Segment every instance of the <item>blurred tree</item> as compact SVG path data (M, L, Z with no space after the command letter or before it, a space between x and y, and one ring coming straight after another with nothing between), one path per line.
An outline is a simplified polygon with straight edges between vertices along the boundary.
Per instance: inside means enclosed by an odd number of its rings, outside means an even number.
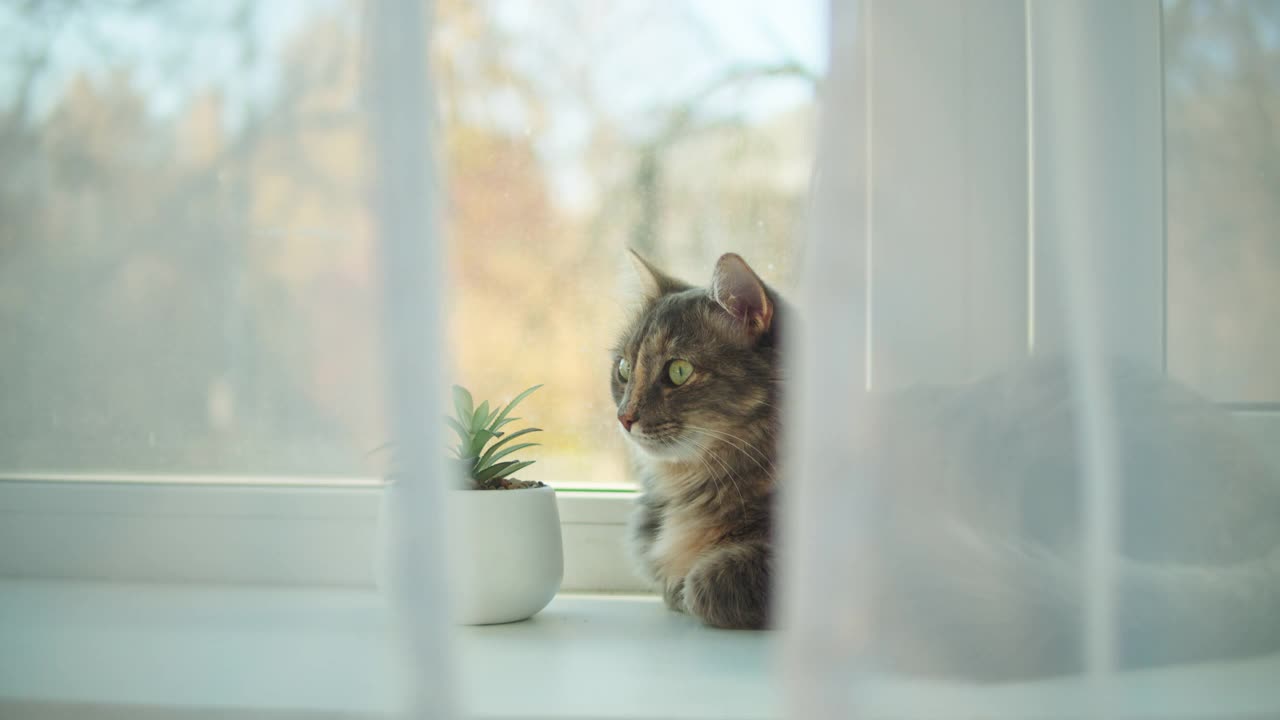
M1168 288L1168 347L1170 372L1222 401L1280 402L1280 375L1274 369L1280 346L1280 186L1280 3L1171 0L1165 3Z
M275 474L364 473L377 468L364 454L382 442L375 255L367 206L368 156L360 91L362 60L359 2L344 0L315 6L280 42L270 42L268 4L174 5L141 1L18 3L0 18L23 29L23 44L0 51L0 62L19 79L0 99L0 147L7 167L0 183L0 395L0 462L8 469ZM738 248L782 268L805 180L807 112L802 108L764 122L723 112L726 95L779 78L811 85L812 77L795 63L737 63L691 92L648 104L642 133L621 116L596 64L641 21L660 33L683 27L684 17L625 2L602 13L592 4L557 2L532 32L512 30L504 2L439 2L435 56L443 135L440 147L449 190L445 220L451 251L451 352L459 381L496 400L538 381L548 384L527 419L548 428L544 479L620 479L611 451L616 441L606 387L609 346L623 308L614 287L625 244L647 245L679 267L704 271L716 252ZM587 143L571 158L549 144L566 123L584 127ZM568 201L558 183L571 162L584 173L584 195ZM229 57L231 79L200 73L202 57ZM208 38L210 54L191 53L196 38ZM689 53L718 53L695 42ZM265 81L269 92L245 90Z
M17 170L0 197L5 212L0 237L0 333L11 342L0 377L0 455L7 467L43 470L242 472L285 472L332 439L278 357L258 352L264 344L246 293L256 266L247 260L249 198L253 192L249 165L266 125L249 115L239 133L225 128L224 102L216 90L192 94L178 113L156 114L133 76L140 62L129 43L104 29L129 19L180 32L191 23L225 35L238 57L252 63L257 41L244 3L219 18L190 18L182 8L147 2L107 4L63 2L22 4L10 9L30 32L22 50L40 61L7 59L25 73L7 102L3 129L5 156ZM76 65L52 49L69 47L71 55L86 48L108 71L79 69L60 91L54 70L64 73ZM270 412L248 412L238 405L248 396ZM277 121L285 115L270 108L263 114ZM43 95L51 107L38 110Z

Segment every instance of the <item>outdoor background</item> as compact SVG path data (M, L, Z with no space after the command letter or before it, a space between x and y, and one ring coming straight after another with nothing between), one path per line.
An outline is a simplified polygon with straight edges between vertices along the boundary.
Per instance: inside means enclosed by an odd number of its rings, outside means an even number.
M371 173L362 78L366 63L360 2L342 0L202 2L9 0L0 14L0 472L205 473L267 475L379 475L384 469L379 318L379 274L368 205ZM441 125L439 164L448 186L443 222L450 253L449 344L455 380L494 402L545 382L517 414L546 429L523 477L564 484L626 481L607 383L610 347L630 302L625 247L634 247L679 275L702 282L720 253L736 250L783 292L792 286L812 150L814 106L825 53L821 1L438 1L434 56ZM1280 157L1280 2L1170 2L1166 3L1169 371L1220 401L1280 402Z

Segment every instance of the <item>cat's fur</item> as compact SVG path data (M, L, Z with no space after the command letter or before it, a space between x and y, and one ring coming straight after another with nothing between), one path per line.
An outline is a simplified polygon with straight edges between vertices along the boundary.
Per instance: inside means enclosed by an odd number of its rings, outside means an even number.
M867 394L850 409L850 442L862 448L882 494L875 521L874 634L880 659L898 669L998 678L1080 668L1081 602L1080 466L1070 374L1062 360L1040 358L968 386ZM760 628L769 625L774 555L772 516L776 488L782 379L782 344L792 311L739 257L730 253L718 261L709 288L691 287L636 259L645 288L643 305L615 348L612 391L643 489L631 529L634 555L672 608L723 628ZM1270 469L1236 437L1225 413L1168 380L1116 364L1111 375L1122 465L1119 487L1120 557L1116 560L1120 659L1125 665L1163 663L1264 652L1280 647L1280 487ZM696 370L681 387L666 378L668 362L688 359ZM624 359L631 365L629 382L620 377L617 364Z

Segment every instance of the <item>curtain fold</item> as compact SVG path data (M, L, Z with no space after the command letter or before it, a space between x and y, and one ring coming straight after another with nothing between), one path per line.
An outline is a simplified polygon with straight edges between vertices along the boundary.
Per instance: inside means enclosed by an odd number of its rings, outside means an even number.
M949 4L865 1L830 3L829 69L823 92L800 296L803 324L795 343L780 547L780 661L790 718L877 716L887 710L873 680L892 667L941 672L989 663L994 675L1018 676L1017 657L1062 672L1082 671L1091 680L1065 711L1108 713L1109 680L1117 664L1115 575L1123 537L1119 474L1160 474L1159 460L1122 456L1121 409L1114 357L1159 375L1164 353L1163 158L1159 3L1047 3L1001 0ZM1163 452L1175 441L1158 418L1146 440Z
M446 587L446 517L443 509L447 472L440 448L446 446L437 413L444 405L444 338L441 308L444 300L443 247L439 217L442 188L435 161L435 113L429 68L432 3L421 0L379 0L366 4L368 77L375 179L373 203L384 293L382 306L386 364L386 404L397 460L396 473L387 489L385 555L390 603L402 662L400 679L406 717L449 719L457 714L452 618Z

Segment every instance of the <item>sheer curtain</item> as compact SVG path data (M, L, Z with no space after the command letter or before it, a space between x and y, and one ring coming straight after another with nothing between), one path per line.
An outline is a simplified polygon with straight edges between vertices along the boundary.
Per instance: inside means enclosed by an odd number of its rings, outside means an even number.
M1094 0L1066 3L987 0L960 3L868 0L830 3L830 51L800 302L806 319L795 360L783 519L780 598L783 639L780 665L790 717L966 716L1004 711L1012 716L1174 714L1198 706L1206 711L1229 692L1219 679L1195 679L1167 698L1117 688L1122 654L1143 655L1161 642L1154 637L1122 649L1116 629L1127 611L1116 590L1148 579L1123 565L1122 545L1162 558L1198 520L1171 514L1130 528L1121 523L1122 475L1160 480L1173 454L1211 473L1219 459L1197 448L1175 448L1173 406L1154 419L1141 445L1120 431L1128 390L1115 379L1165 368L1164 119L1160 3ZM948 527L947 495L939 494L936 517L903 517L904 476L892 474L870 448L894 445L943 487L953 481L958 446L976 469L988 458L1017 456L1005 443L1029 440L1060 448L1080 479L1078 492L1033 483L1009 510L1014 524L1070 527L1070 553L1038 567L965 552L982 530ZM979 694L951 684L927 685L882 673L899 662L933 658L967 643L976 659L991 648L1072 656L1082 674ZM993 402L1002 410L927 401L929 390L913 391L909 413L936 413L945 420L922 431L878 404L882 394L929 383L951 386L986 381L966 398ZM1027 423L1042 420L1046 402L1070 408L1060 437L981 429L985 412L1028 410ZM1035 624L1040 608L997 588L1042 588L1051 575L1068 623L1052 633ZM958 547L955 553L899 551L903 537L935 532ZM1045 376L1022 376L1020 367L1061 357L1061 396L1050 395ZM884 589L895 579L916 590L908 601ZM962 614L974 635L943 620ZM857 423L883 421L887 430L871 433ZM1048 464L1027 469L1052 475L1059 470ZM930 630L902 635L903 624ZM969 593L960 610L952 598Z
M445 445L435 411L443 405L445 347L441 308L444 297L443 252L438 214L443 192L436 166L433 101L429 79L431 3L418 0L392 0L367 4L368 99L373 121L372 140L376 172L373 203L383 278L383 308L389 423L399 459L398 475L387 488L388 527L383 546L395 640L398 646L404 707L408 717L451 718L457 713L451 614L445 583L446 518L443 508L445 485L434 480L448 475L439 448Z
M1118 549L1126 532L1118 513L1120 468L1161 471L1129 456L1118 440L1119 402L1109 358L1160 373L1165 365L1164 195L1160 6L1158 2L978 0L962 3L868 0L830 3L830 49L801 294L804 321L794 359L779 561L780 674L790 717L917 716L956 717L1002 710L1015 717L1175 712L1190 699L1212 708L1213 678L1164 698L1117 691ZM1057 681L992 690L885 675L899 656L926 657L967 641L980 654L988 643L1008 650L1033 640L1035 610L981 586L984 569L948 565L971 554L886 553L913 522L930 531L929 518L902 518L856 426L873 397L921 383L962 384L1012 373L1031 357L1063 356L1070 417L1066 450L1082 478L1079 493L1054 498L1062 517L1037 516L1050 523L1078 513L1077 547L1055 579L1076 619L1069 632L1038 639L1078 658L1082 674ZM439 197L428 134L418 132L430 116L421 4L404 0L370 5L379 231L387 290L392 426L406 449L406 477L434 474L437 425L423 408L439 407L441 330L438 309L443 289L435 204ZM456 708L450 675L452 645L444 596L438 483L400 482L394 489L393 508L416 520L393 535L398 603L415 715L449 718ZM978 634L965 637L915 636L907 649L877 621L891 608L900 622L967 613L979 623ZM963 440L944 424L935 436L902 438L923 468L950 473L942 448ZM923 578L909 607L886 608L885 577ZM997 568L1008 587L1042 582L1021 566ZM1014 404L1037 387L993 385ZM957 582L971 595L961 612L948 604ZM994 444L970 452L998 454L1007 449Z

